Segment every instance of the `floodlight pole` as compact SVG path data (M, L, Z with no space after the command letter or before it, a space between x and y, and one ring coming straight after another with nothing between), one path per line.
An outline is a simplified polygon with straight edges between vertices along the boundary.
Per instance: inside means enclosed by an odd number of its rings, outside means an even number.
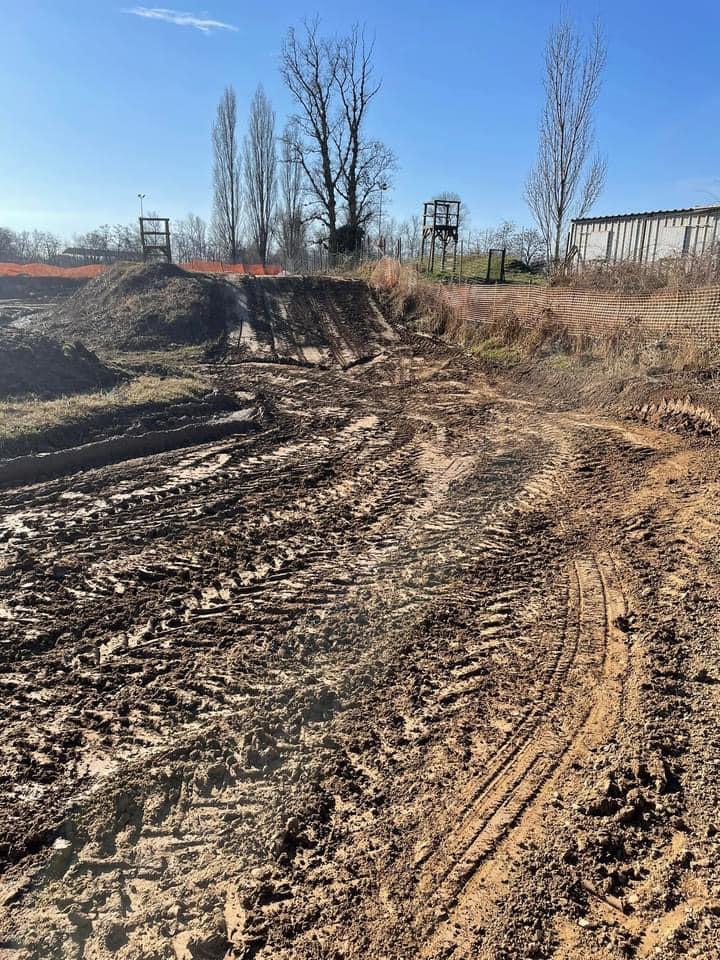
M378 249L380 246L382 235L382 212L383 194L388 188L388 184L385 182L381 182L378 187L380 195L379 200L379 210L378 233Z
M141 219L144 215L143 208L143 200L145 199L146 195L143 193L138 193L137 196L139 200L140 204L140 213Z

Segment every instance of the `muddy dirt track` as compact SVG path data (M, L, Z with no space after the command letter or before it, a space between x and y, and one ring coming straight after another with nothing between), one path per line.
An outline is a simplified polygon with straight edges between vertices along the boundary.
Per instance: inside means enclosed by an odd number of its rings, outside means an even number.
M257 363L220 367L224 385L262 393L275 413L258 432L0 493L0 638L2 645L1 958L358 958L711 958L719 956L720 895L717 874L720 741L718 730L717 456L712 448L640 424L514 395L447 347L416 337L345 373Z

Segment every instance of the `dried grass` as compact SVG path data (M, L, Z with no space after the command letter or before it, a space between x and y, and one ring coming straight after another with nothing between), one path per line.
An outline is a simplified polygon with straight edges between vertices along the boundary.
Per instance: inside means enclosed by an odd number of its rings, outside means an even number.
M370 281L382 300L385 308L394 319L412 323L419 331L437 336L452 335L459 321L455 311L447 301L440 286L435 283L426 281L418 277L417 272L413 267L390 258L383 258L374 267L370 275Z
M81 393L50 400L29 399L0 402L0 452L5 444L62 427L66 424L92 418L97 415L146 407L151 404L161 406L195 398L207 392L211 387L209 383L198 378L187 376L160 377L153 375L143 375L134 380L109 390L90 393Z
M580 270L559 270L549 278L550 285L567 287L571 289L607 292L622 295L646 295L665 290L688 291L720 283L720 248L702 255L669 258L646 264L631 262L608 263L602 262L584 264Z
M370 281L383 299L385 308L397 319L411 322L420 330L444 337L476 355L505 366L530 358L575 358L582 362L597 361L611 374L653 368L669 371L701 371L712 367L719 359L711 348L698 346L669 336L649 339L641 333L638 323L631 320L619 322L601 334L589 327L568 327L547 307L535 316L522 316L510 308L497 315L490 323L480 323L464 319L446 303L441 287L418 278L415 269L388 258L379 262L372 271ZM623 269L605 278L611 283L629 283L639 276L635 265L622 265ZM694 278L708 275L698 271Z

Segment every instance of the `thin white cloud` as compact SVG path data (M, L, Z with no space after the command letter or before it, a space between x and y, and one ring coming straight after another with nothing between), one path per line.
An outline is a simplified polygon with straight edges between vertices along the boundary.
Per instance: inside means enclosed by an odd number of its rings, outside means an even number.
M698 194L705 195L705 198L710 197L716 202L720 196L720 177L716 177L708 176L683 179L677 181L678 188L686 192L692 192Z
M157 20L180 26L194 28L206 34L219 30L237 31L237 27L231 24L211 18L205 15L201 15L164 8L152 8L140 6L125 10L122 12L148 19Z

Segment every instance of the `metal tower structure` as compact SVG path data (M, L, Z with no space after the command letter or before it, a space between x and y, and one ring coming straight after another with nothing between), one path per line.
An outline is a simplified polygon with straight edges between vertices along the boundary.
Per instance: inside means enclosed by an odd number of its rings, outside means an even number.
M436 199L424 202L420 257L420 269L424 266L427 247L427 272L433 272L435 267L436 247L439 243L441 255L441 270L445 270L448 249L452 244L453 267L454 271L459 238L460 206L460 200Z
M169 218L149 217L140 216L139 220L142 248L144 260L165 259L168 263L172 262L171 245L170 237Z

